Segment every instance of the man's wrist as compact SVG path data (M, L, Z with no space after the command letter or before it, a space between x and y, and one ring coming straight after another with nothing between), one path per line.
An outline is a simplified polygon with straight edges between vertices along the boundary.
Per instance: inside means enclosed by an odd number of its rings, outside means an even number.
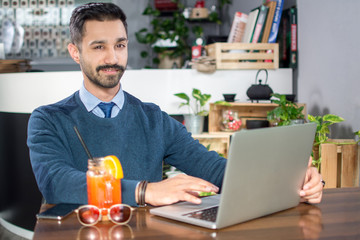
M141 207L145 207L146 205L145 198L145 194L148 182L149 181L144 180L140 182L139 182L136 188L136 193L135 197L136 201L140 208Z
M135 189L135 201L137 205L139 201L138 200L138 196L139 186L140 182L138 182Z

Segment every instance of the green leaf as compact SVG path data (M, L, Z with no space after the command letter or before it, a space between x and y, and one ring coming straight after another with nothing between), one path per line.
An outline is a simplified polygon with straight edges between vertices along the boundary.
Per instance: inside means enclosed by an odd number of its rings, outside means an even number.
M328 129L329 126L333 124L332 122L323 122L322 126L324 129Z
M287 100L286 101L286 96L284 95L280 95L280 101L282 102L286 102Z
M207 94L202 94L204 95L200 95L201 100L200 98L200 105L202 106L206 106L204 105L208 102L211 97L211 95Z
M184 107L182 106L187 106L189 104L185 103L181 103L179 106L179 108Z
M344 121L344 119L343 118L336 115L331 114L327 114L323 116L323 120L326 121L328 121L332 123L338 123Z
M219 18L219 16L217 12L211 12L209 15L208 19L210 20L208 21L215 22L218 24L221 24L221 22Z
M279 104L280 106L280 101L278 100L273 100L273 103Z
M159 64L160 63L160 59L156 57L152 59L153 63L155 64Z
M311 122L316 122L316 118L312 115L308 114L308 120Z
M148 57L148 52L144 51L141 51L140 55L143 59L144 58Z
M196 38L198 38L202 37L203 33L203 28L200 26L194 26L192 29L192 31L194 34Z
M185 93L175 93L177 94L173 94L176 96L182 99L184 99L188 104L190 101L190 100L189 96Z
M135 33L135 36L138 42L143 44L147 44L148 42L146 40L146 28L144 32L144 29L141 30Z
M150 44L155 42L156 37L152 34L151 33L147 33L145 36L144 41L144 43Z
M149 5L148 5L143 12L142 15L152 15L153 14L153 10L151 6Z
M220 100L213 103L216 104L226 106L232 106L230 103L222 100Z
M201 101L201 91L199 89L195 89L195 87L192 92L192 95L196 100Z

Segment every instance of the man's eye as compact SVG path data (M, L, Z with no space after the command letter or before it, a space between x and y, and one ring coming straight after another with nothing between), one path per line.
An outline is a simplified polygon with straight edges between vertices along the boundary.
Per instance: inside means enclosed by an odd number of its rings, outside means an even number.
M97 46L95 46L94 49L103 49L103 46L99 45Z
M117 44L116 47L119 48L123 48L127 46L124 44Z

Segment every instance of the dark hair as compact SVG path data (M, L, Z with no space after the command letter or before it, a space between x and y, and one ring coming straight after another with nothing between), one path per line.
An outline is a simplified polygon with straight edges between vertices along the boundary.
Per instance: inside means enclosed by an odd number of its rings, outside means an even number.
M87 20L95 20L100 21L113 20L117 20L117 19L121 20L125 28L127 35L127 27L126 16L120 7L112 3L87 3L79 6L73 10L72 15L70 19L70 34L72 43L78 46L79 50L80 50L82 38L84 33L84 25Z

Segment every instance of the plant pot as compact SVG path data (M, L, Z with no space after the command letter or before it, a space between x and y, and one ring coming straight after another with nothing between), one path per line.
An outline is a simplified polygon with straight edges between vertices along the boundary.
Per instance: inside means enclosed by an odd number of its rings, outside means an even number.
M168 55L164 54L159 54L159 58L160 62L158 65L158 68L161 69L171 69L175 66L173 65L176 64L177 68L181 68L182 66L182 58L180 57L173 58Z
M204 122L204 116L192 115L184 115L185 121L185 126L187 130L193 134L200 134L203 132Z

